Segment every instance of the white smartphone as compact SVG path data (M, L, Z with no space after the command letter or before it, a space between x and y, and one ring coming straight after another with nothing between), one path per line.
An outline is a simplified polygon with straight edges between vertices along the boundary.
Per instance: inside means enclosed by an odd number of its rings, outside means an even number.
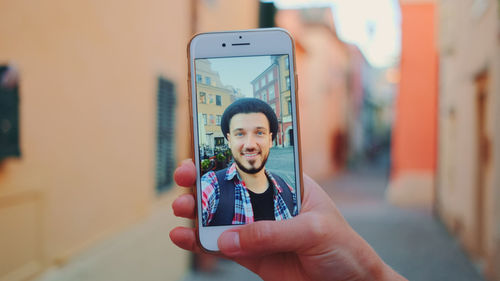
M196 190L198 242L203 249L210 252L218 252L217 240L221 233L230 228L262 220L280 220L293 218L300 212L303 186L301 167L297 93L297 78L295 64L293 39L286 30L278 28L206 33L195 35L188 44L189 80L194 160L198 172Z

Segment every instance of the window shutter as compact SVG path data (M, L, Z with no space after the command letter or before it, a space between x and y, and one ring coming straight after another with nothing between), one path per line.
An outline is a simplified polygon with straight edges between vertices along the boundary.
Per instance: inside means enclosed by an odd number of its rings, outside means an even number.
M19 134L19 100L18 85L12 88L0 86L0 161L8 157L20 157ZM7 66L0 66L0 81L2 81L5 73L7 72L8 68Z
M176 98L174 90L174 84L170 81L164 78L160 77L158 81L157 110L157 131L156 182L156 188L158 193L165 191L171 188L173 181L173 174L176 167L175 138L175 120Z

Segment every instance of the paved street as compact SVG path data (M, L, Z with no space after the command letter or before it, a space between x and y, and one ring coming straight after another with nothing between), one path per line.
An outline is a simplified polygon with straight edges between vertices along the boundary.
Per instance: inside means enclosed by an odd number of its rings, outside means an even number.
M411 209L404 209L392 206L385 202L384 194L387 183L385 170L375 167L364 167L353 173L347 173L322 183L345 217L351 225L362 237L368 241L385 262L408 279L414 281L440 281L444 280L465 281L484 280L467 258L457 242L447 231L440 221L433 216L430 211Z
M467 258L457 242L448 233L444 226L427 211L403 209L391 206L384 201L387 174L384 169L375 167L364 167L353 172L345 173L321 183L327 192L334 200L345 217L355 230L367 240L387 264L410 280L415 281L441 281L445 280L460 281L479 281L483 280L473 265ZM257 276L236 264L225 261L220 263L216 270L209 274L191 273L182 281L221 280L260 280Z
M282 177L285 181L295 188L295 182L293 160L293 147L283 147L285 148L277 147L272 147L270 153L270 155L266 164L266 168L272 172L277 174Z

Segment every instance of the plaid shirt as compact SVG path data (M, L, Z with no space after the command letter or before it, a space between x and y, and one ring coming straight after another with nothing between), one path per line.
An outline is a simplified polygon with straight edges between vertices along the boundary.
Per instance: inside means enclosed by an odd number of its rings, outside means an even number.
M252 206L249 193L245 184L238 174L235 162L227 170L225 180L233 180L235 187L235 209L232 224L246 224L254 222L254 218ZM274 208L275 220L280 220L292 218L292 216L296 216L298 212L296 194L291 186L286 183L287 187L281 187L273 177L271 173L266 170L265 172L275 188L274 193ZM219 201L219 186L215 172L211 171L202 176L201 180L202 192L202 221L204 226L208 226L213 219L216 212ZM281 194L284 190L281 188L289 188L292 193L294 208L293 213L291 214Z

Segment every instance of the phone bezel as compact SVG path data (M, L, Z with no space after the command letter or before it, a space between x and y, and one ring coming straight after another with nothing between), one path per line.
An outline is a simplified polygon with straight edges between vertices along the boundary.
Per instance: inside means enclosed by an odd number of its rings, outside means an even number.
M297 79L293 40L288 31L280 28L268 28L264 29L202 33L193 36L188 45L188 58L189 66L188 76L191 126L193 154L197 173L195 194L197 218L196 222L198 242L203 250L210 252L218 252L217 240L221 233L227 230L242 225L214 226L203 226L201 220L201 196L197 196L201 193L201 175L198 175L200 161L198 135L198 119L197 108L197 97L196 82L195 59L271 55L288 55L290 72L290 84L292 107L292 115L294 135L294 155L295 167L296 185L297 195L297 204L300 211L303 192L303 181L301 172L300 129L298 116Z

